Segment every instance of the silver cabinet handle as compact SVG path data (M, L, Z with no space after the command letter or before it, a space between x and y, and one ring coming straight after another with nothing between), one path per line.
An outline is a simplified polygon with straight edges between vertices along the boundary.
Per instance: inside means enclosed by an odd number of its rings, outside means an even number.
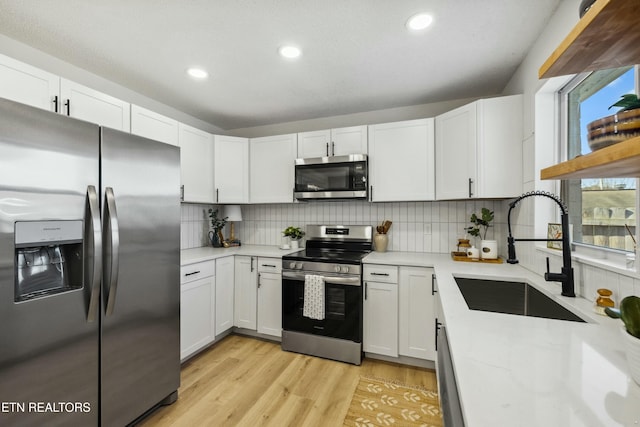
M88 323L96 321L97 317L100 298L100 279L102 275L102 237L99 206L97 192L95 186L89 185L87 188L87 202L85 208L85 217L91 226L84 230L89 230L90 234L85 235L85 251L85 259L87 275L85 277L85 281L90 284L90 297L87 318ZM87 261L91 259L91 264Z
M114 308L118 283L119 261L119 226L114 193L112 187L106 187L105 192L105 211L103 221L103 228L108 245L104 253L104 284L109 286L106 291L107 300L105 312L106 316L112 315Z

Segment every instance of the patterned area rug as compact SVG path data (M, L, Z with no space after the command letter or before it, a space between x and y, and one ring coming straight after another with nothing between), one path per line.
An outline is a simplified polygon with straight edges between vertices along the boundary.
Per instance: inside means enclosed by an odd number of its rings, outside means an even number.
M391 426L405 426L442 427L442 421L437 392L416 387L409 386L381 379L361 377L355 391L347 414L344 421L344 426L366 427Z

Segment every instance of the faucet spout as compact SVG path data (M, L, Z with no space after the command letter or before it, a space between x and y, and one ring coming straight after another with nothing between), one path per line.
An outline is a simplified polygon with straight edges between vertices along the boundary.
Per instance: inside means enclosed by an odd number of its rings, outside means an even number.
M563 266L560 273L551 273L549 270L549 259L547 256L547 270L544 275L545 281L554 281L562 283L562 290L561 295L569 297L575 297L575 289L573 269L571 265L571 250L569 236L569 226L568 211L565 205L558 197L551 193L539 191L533 191L522 195L512 202L511 201L507 219L508 227L508 257L507 262L511 264L515 264L519 262L516 256L515 241L561 241L563 254ZM516 239L512 236L511 221L510 219L512 211L521 200L534 196L540 196L550 198L558 204L561 210L562 235L562 239Z

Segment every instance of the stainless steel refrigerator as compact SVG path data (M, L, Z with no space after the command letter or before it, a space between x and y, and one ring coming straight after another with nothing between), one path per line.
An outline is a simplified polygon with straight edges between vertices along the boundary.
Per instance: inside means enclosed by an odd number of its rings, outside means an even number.
M0 426L125 426L159 403L171 403L176 400L179 383L179 295L180 187L179 148L8 101L0 98Z

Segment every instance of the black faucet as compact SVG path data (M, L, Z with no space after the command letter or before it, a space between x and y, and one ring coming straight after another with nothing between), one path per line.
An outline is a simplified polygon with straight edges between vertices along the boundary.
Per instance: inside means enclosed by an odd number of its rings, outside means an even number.
M562 283L562 290L561 295L569 297L575 297L574 282L574 273L571 264L571 251L569 237L569 227L568 212L567 208L561 200L552 193L539 191L533 191L522 195L509 204L508 219L508 257L507 262L511 264L515 264L519 262L516 257L514 241L561 241L563 254L563 266L560 273L553 273L549 272L549 257L546 258L547 271L544 276L545 281L556 281ZM549 198L556 202L560 207L561 211L562 235L562 239L514 239L512 236L510 216L513 209L521 200L534 196L540 196Z

